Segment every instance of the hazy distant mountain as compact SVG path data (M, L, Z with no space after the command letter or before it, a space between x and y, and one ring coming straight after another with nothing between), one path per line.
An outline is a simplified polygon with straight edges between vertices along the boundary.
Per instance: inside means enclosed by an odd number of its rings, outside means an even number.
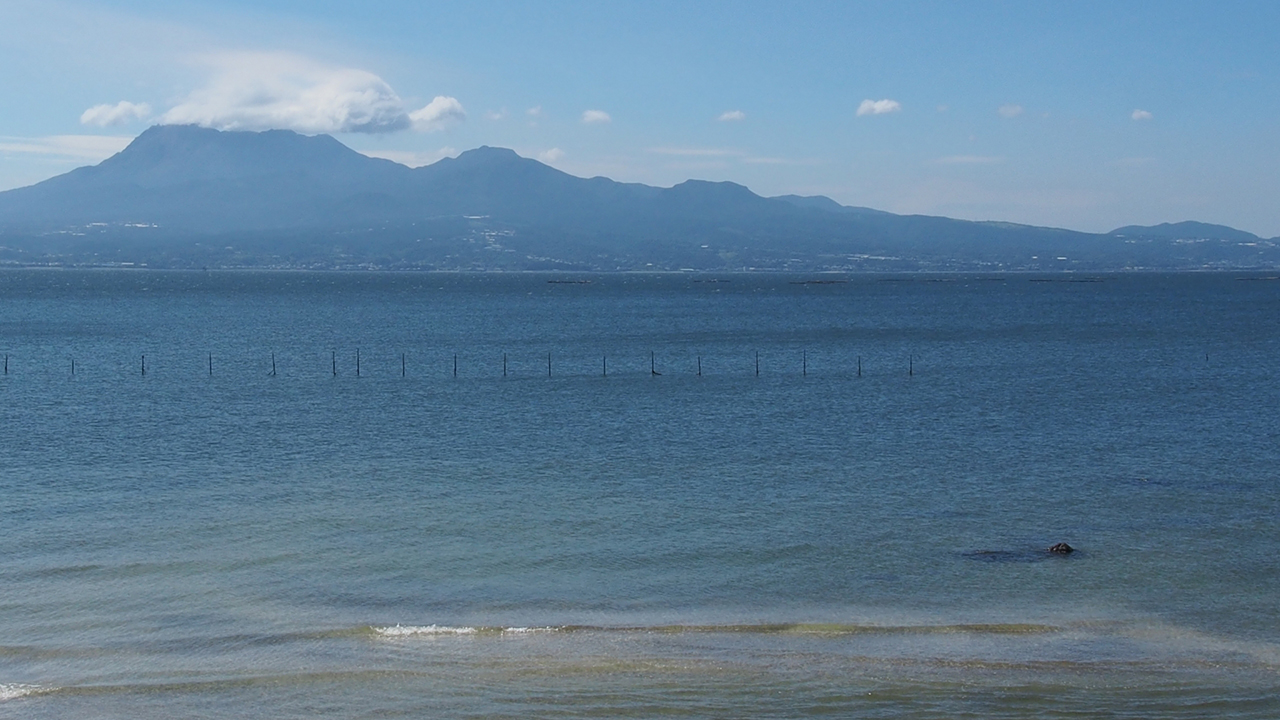
M1280 265L1276 243L1226 228L1189 223L1151 228L1122 228L1107 236L1005 223L965 221L926 216L901 216L868 208L846 207L822 196L764 198L735 183L690 180L670 188L575 177L505 149L481 147L418 169L360 155L328 136L303 136L289 131L223 132L191 126L156 126L142 133L123 151L96 166L81 168L32 186L0 193L0 262L35 264L138 263L167 267L248 266L492 269L842 269L853 270L982 269L1097 270L1126 268L1269 267ZM1204 228L1214 228L1213 242L1187 242L1188 235L1204 235Z
M1262 239L1253 234L1226 226L1189 221L1174 223L1164 223L1154 226L1127 226L1115 229L1108 234L1119 236L1152 239L1177 240L1217 240L1237 242L1256 242Z
M884 211L861 207L841 205L827 196L813 196L784 195L771 197L773 199L782 201L797 206L833 212L888 215L892 214Z

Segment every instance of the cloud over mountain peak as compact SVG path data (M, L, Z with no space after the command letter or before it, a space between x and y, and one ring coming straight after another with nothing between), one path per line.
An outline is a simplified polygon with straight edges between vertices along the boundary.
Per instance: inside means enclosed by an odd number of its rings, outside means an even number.
M398 94L380 76L364 70L328 66L305 57L284 53L239 52L218 54L204 59L212 71L208 82L162 116L161 121L167 124L194 124L220 130L253 130L286 129L308 134L329 133L387 133L409 129L436 130L466 117L461 104L455 98L440 96L420 110L410 112Z
M80 118L81 124L103 127L119 125L136 120L143 120L151 115L151 107L146 103L137 104L127 101L121 101L114 105L104 104L94 106L84 111Z

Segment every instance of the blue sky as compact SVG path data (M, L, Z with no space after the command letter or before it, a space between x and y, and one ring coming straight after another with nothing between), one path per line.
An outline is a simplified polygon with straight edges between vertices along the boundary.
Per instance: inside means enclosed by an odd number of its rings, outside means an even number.
M1269 237L1280 231L1280 2L644 2L392 2L143 0L114 2L0 0L0 189L23 186L104 158L156 122L195 122L221 128L281 128L330 133L357 150L418 166L483 144L508 147L571 173L667 186L692 178L738 181L761 194L826 194L842 203L891 210L1105 231L1120 225L1192 219L1227 224Z

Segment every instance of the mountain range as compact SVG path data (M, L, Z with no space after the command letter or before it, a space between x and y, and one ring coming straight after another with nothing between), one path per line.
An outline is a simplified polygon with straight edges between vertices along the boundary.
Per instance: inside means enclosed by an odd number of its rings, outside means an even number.
M692 180L667 188L573 176L504 148L481 147L418 169L362 155L326 135L306 136L289 131L225 132L193 126L155 126L142 133L124 150L94 166L80 168L34 185L0 193L0 263L27 265L146 265L152 267L256 267L511 270L534 269L597 270L1078 270L1245 268L1280 268L1280 238L1265 239L1229 227L1192 222L1119 228L1103 235L999 222L976 222L844 206L826 197L762 197L735 183Z

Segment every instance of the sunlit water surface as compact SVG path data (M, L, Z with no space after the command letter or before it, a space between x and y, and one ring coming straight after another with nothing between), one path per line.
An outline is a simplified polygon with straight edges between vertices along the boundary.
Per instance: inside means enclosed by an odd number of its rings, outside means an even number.
M0 276L0 522L0 718L419 717L1182 717L1273 718L1280 712L1280 421L1280 280L1227 274L1073 276L507 275L6 270ZM1043 552L1059 541L1079 548L1067 557Z

